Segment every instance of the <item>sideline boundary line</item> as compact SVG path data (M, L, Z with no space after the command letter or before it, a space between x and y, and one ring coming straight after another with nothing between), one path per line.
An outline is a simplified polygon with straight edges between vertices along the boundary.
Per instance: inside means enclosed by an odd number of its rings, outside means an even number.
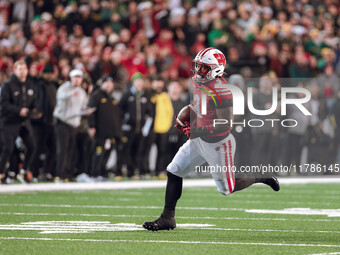
M160 188L165 188L166 184L166 180L154 180L150 181L134 181L112 182L84 183L48 183L26 184L18 184L0 185L0 193L12 193L35 192L68 191L79 191L102 190L116 190L137 189ZM340 183L340 178L334 177L315 177L313 178L279 178L280 184L283 185L308 184L321 184ZM215 187L215 184L212 178L207 179L184 179L184 187Z

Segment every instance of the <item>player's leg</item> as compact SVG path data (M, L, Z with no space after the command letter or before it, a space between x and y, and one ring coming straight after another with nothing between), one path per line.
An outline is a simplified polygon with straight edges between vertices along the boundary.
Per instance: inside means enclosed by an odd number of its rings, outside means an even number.
M194 165L202 165L205 161L198 153L196 149L191 148L192 140L188 140L179 150L170 164L168 165L167 170L168 179L166 188L165 197L165 203L163 211L160 217L154 221L150 222L144 222L143 227L149 230L155 231L167 229L167 230L172 229L176 227L175 216L175 208L178 200L181 196L182 190L182 178L186 175L192 170Z
M276 177L272 174L268 173L269 174L264 174L253 172L246 173L242 172L240 172L235 174L235 186L233 192L239 191L244 189L256 183L261 183L265 184L269 186L275 191L279 191L280 187L279 183Z
M237 173L235 177L235 187L233 192L234 192L245 189L255 183L262 183L267 185L271 187L274 191L278 191L280 190L280 186L278 181L276 177L275 176L271 174L263 175L259 173Z
M216 178L214 178L219 190L222 194L228 195L232 193L233 192L244 189L255 183L256 179L254 174L252 173L236 173L234 177L234 158L236 147L236 145L235 138L230 134L227 139L223 142L221 147L223 147L224 157L221 157L221 162L225 161L225 165L227 166L226 170L229 170L229 176L232 175L232 183L225 181L225 182L218 185L218 182L216 182ZM224 187L223 185L225 183ZM221 187L218 186L220 185Z
M225 195L230 195L233 191L235 186L234 169L234 157L236 146L235 141L232 135L230 135L225 139L217 143L212 143L212 144L201 141L203 149L205 153L206 159L209 164L210 168L210 172L214 180L216 185L219 192Z
M178 200L181 196L182 192L182 185L183 181L182 177L177 176L173 174L168 171L167 174L168 178L167 183L165 194L165 203L163 211L160 217L154 221L150 222L145 222L143 225L144 228L154 231L174 229L176 227L175 214L175 208Z
M234 171L233 161L234 163L234 156L236 147L236 143L234 137L230 134L227 138L216 144L211 145L215 150L211 149L205 148L206 154L209 159L207 159L210 166L215 166L215 171L211 173L214 179L218 189L221 194L228 195L232 193L246 188L250 186L255 183L261 183L265 184L269 186L275 191L279 191L280 187L277 179L274 175L270 174L265 175L260 173L237 173L234 178L233 169ZM220 149L216 151L216 147ZM224 168L221 166L227 166ZM205 143L206 147L208 145Z
M277 179L273 174L269 173L266 174L253 172L247 173L240 172L235 174L235 186L233 192L239 191L244 189L256 183L261 183L265 184L269 186L275 191L279 191L280 187L279 183ZM233 137L230 139L234 139Z

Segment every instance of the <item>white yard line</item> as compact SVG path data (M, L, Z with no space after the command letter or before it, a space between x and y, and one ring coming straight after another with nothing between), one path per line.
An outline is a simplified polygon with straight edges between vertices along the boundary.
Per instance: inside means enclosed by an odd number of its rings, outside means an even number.
M256 213L264 215L265 214L269 214L274 215L272 214L291 215L305 215L303 216L312 215L318 215L322 216L322 215L330 217L340 217L340 209L321 209L301 208L287 208L279 210L271 209L246 209L245 212L250 213Z
M181 241L159 240L120 240L98 239L80 239L46 238L39 238L17 237L0 237L1 240L26 240L49 241L61 241L84 242L97 242L120 243L159 243L182 244L201 244L224 245L243 245L266 246L280 246L303 247L323 247L336 248L340 248L340 245L322 244L316 244L296 243L298 244L290 243L292 244L284 243L257 243L235 242L218 242L196 241Z
M340 252L333 252L329 253L325 253L311 254L307 254L310 255L335 255L340 254Z
M156 181L136 181L114 182L90 183L61 183L57 184L51 183L25 184L20 184L0 185L0 193L12 193L25 192L48 191L67 191L90 190L115 190L134 189L157 188L164 188L166 184L166 181L154 180ZM303 184L316 183L320 184L325 183L340 183L340 178L334 177L316 177L312 178L279 178L279 180L282 185L299 184ZM215 186L215 182L211 179L185 179L184 184L185 187L211 187Z
M91 231L102 231L106 232L113 231L138 231L143 230L142 226L137 224L133 224L132 228L127 228L123 226L118 226L121 224L109 224L109 222L100 223L94 224L92 223L88 225L83 222L79 224L67 225L58 225L59 221L54 221L55 224L49 225L43 224L44 222L41 223L41 225L36 225L41 222L14 224L4 225L0 225L0 230L15 230L13 231L22 230L47 231L64 231L81 231L86 232ZM229 228L220 228L205 226L200 227L196 226L189 226L194 224L178 224L178 228L182 228L196 230L203 230L207 231L211 230L218 231L230 231L235 232L239 231L254 232L264 232L297 233L310 233L333 234L339 234L340 231L334 231L300 230L290 230L268 229L251 229Z
M10 230L14 231L21 230L26 230L40 231L40 234L51 233L66 233L77 232L83 233L96 232L129 231L139 231L144 230L141 224L131 223L110 223L110 221L81 221L38 221L22 222L19 224L4 224L0 225L0 230ZM307 230L285 229L281 230L277 229L270 229L226 228L221 228L217 227L213 224L184 223L183 223L176 224L179 229L205 230L222 231L230 231L235 232L239 231L254 232L264 232L307 233L330 234L340 234L340 231L322 230Z
M261 198L259 199L264 199L269 198L267 199L272 199L272 194L267 192L269 191L267 190L266 189L265 194L253 194L255 193L247 194L242 194L242 198L247 198L256 199ZM320 200L326 199L329 200L334 200L339 201L339 196L337 195L320 194L311 194L311 192L309 192L313 198L317 198ZM303 195L297 195L298 191L295 191L295 194L287 194L287 197L292 198L296 199L294 200L301 199L306 199L306 193ZM216 194L209 194L211 197L215 195ZM285 194L288 193L287 190L284 190ZM338 193L339 195L339 190Z
M202 228L200 229L209 230L228 231L238 231L257 232L278 232L283 233L281 232L294 233L323 233L330 234L328 233L339 234L340 232L340 231L330 231L312 230L289 230L271 229L248 229L230 228Z
M89 217L102 217L125 218L146 218L159 217L159 215L133 215L101 214L91 214L59 213L33 213L13 212L0 212L0 215L4 215L25 216L66 216ZM195 219L214 220L235 220L258 221L295 221L302 222L300 221L309 222L340 222L340 220L332 219L301 219L279 218L259 218L237 217L196 217L180 216L176 216L176 219L190 219L197 220Z
M293 230L282 230L260 229L248 229L226 228L225 229L219 228L204 228L188 227L185 229L198 230L203 230L207 231L211 230L218 231L230 231L235 232L239 231L254 232L278 232L283 233L281 232L290 233L314 233L335 234L339 234L340 231L315 231ZM55 231L54 228L46 227L42 226L28 225L24 225L26 226L10 224L12 225L0 225L0 230L13 230L15 231L20 230L25 231L23 230L36 231L49 231L51 232ZM63 231L81 231L86 232L91 231L101 231L108 232L113 230L107 227L99 228L101 227L96 227L82 226L77 228L73 227L62 226ZM142 227L133 229L119 228L119 227L114 229L114 231L139 231L143 230ZM58 230L58 234L59 232L62 230Z

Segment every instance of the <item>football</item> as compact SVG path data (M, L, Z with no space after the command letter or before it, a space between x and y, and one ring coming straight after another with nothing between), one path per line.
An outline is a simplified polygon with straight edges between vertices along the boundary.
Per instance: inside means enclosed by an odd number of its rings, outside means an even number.
M187 127L186 122L192 123L196 120L197 114L194 108L190 103L189 105L187 105L181 109L176 118L176 125L174 125L178 128L183 127L181 128Z

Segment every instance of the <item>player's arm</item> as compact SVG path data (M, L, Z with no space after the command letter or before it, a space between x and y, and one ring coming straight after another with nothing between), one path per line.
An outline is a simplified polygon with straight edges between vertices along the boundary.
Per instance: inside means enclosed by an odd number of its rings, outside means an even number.
M215 126L213 123L213 130L214 134L223 133L227 131L230 131L232 128L231 122L233 121L233 107L228 107L224 108L216 109L216 113L217 117L222 121L218 122L216 120Z
M231 123L233 119L233 108L231 107L224 107L226 108L222 108L216 109L217 120L212 120L211 124L206 126L193 128L190 128L190 138L202 137L210 135L219 134L224 133L231 130L232 128Z
M218 106L216 110L216 116L218 120L212 120L211 124L201 127L190 127L186 129L184 129L184 132L191 138L202 137L206 136L219 134L224 133L231 130L232 128L231 123L233 119L233 113L232 100L233 99L229 98L227 99L222 101L222 105Z

